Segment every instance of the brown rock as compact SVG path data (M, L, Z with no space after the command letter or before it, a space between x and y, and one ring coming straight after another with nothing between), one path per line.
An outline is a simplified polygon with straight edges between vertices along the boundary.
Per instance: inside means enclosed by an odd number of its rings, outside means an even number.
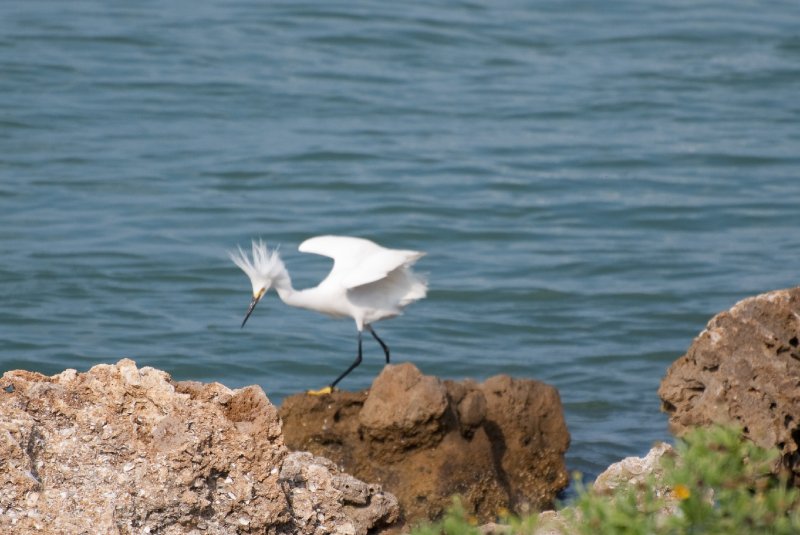
M567 485L567 478L562 456L569 447L569 434L563 417L559 394L556 389L538 381L513 379L507 376L502 375L489 378L481 387L487 406L485 429L501 462L501 472L508 475L506 479L512 510L522 513L528 512L530 504L538 507L551 505L553 498L553 488L559 490ZM560 458L563 462L557 463L551 461Z
M551 506L557 492L567 485L567 475L563 459L569 440L558 393L554 388L537 381L495 377L483 383L443 381L421 374L412 364L387 365L369 390L356 393L337 391L328 396L295 395L287 398L280 409L287 446L329 458L360 479L381 482L385 488L397 496L406 520L436 518L448 507L454 494L461 494L465 508L482 520L493 520L502 509L511 509L519 512Z
M441 440L444 430L443 415L448 406L446 389L439 379L431 376L423 376L415 366L408 364L397 366L393 373L380 375L376 378L368 395L358 414L358 419L362 433L369 437L367 443L376 447L383 453L401 453L407 450L435 445ZM398 404L397 400L405 400Z
M24 371L6 372L0 383L0 533L202 533L211 534L256 533L342 533L365 534L369 528L398 516L396 504L376 487L361 500L351 499L336 483L344 479L350 487L363 483L348 479L333 465L311 457L299 459L287 455L277 411L258 386L233 391L220 384L174 383L166 373L147 367L138 369L133 361L125 359L114 365L97 365L85 374L70 370L51 377ZM284 478L289 458L299 474L290 480ZM306 505L311 504L316 514L307 516Z
M672 431L680 436L692 427L717 423L730 423L742 426L747 436L759 445L766 448L777 447L782 453L783 465L793 473L796 481L800 481L800 454L797 449L800 438L800 303L800 287L766 293L739 302L728 311L716 314L693 342L688 351L671 366L659 389L663 409L668 413Z

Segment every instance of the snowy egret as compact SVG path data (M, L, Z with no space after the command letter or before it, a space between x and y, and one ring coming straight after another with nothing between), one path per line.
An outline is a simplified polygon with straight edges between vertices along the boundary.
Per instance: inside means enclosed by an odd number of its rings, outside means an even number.
M357 356L354 362L327 387L312 393L319 394L328 393L362 361L362 332L365 327L384 350L386 363L390 363L390 350L372 328L374 322L399 315L407 305L426 296L427 283L411 270L412 265L426 253L416 251L389 249L363 238L336 236L317 236L300 243L299 251L313 253L329 257L334 260L333 268L324 280L316 287L300 290L294 289L288 272L277 251L268 249L262 240L252 242L252 260L241 247L229 253L234 263L246 273L252 285L253 296L241 326L243 327L266 292L273 286L282 301L288 305L315 311L337 318L352 317L355 321L358 334Z

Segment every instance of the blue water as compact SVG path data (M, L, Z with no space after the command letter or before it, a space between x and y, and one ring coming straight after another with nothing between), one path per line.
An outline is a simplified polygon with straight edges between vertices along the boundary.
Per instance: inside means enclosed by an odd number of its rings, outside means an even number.
M385 245L428 252L417 268L430 279L430 294L401 317L375 326L399 361L412 361L427 374L480 380L499 373L542 379L560 389L572 438L568 467L592 475L622 456L645 454L653 441L669 438L656 391L663 374L713 314L752 294L800 284L800 4L793 2L479 2L426 3L191 1L121 3L5 0L0 7L0 370L27 368L50 374L130 357L184 379L262 386L272 400L327 384L352 361L356 343L354 324L286 307L271 294L241 331L239 326L250 298L249 281L227 258L227 250L258 236L280 247L297 287L313 285L328 272L328 259L297 253L296 246L309 236L332 233L367 236ZM351 390L367 387L383 365L380 347L368 340L364 364L340 385Z

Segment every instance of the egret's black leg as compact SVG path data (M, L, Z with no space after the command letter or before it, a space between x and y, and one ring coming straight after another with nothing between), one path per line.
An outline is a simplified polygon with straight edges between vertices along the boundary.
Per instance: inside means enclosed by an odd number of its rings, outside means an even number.
M388 347L378 336L369 324L367 327L372 335L378 342L382 348L385 354L386 362L387 364L390 363L390 352Z
M338 378L333 381L330 386L332 390L345 376L346 376L355 368L362 362L362 333L360 330L358 333L358 352L357 356L355 360L345 372L341 374Z

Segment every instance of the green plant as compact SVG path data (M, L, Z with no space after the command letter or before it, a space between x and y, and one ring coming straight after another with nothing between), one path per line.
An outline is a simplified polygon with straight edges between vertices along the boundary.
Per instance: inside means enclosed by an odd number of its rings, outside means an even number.
M610 496L597 494L585 488L578 482L579 497L573 508L565 512L568 521L569 533L577 533L589 535L648 535L657 532L657 514L662 506L662 502L656 493L654 485L648 484L638 488L624 487L619 488Z
M796 489L789 487L785 477L776 477L770 473L779 455L776 450L766 450L743 438L740 428L715 426L695 429L676 445L677 456L665 461L665 483L678 493L680 513L669 518L668 528L678 533L730 534L734 533L793 534L800 533L800 495Z
M772 475L771 469L777 461L778 451L766 450L743 438L741 430L733 427L715 426L693 430L676 443L675 454L664 458L662 479L658 480L651 476L641 485L616 489L609 497L585 488L577 477L578 497L572 506L562 510L562 522L554 527L566 534L605 535L735 535L740 534L787 535L800 533L800 492L788 485L785 478ZM470 521L461 503L457 499L440 522L419 527L411 533L417 535L471 535L479 532ZM507 518L505 532L511 535L529 535L535 533L539 520L535 515L528 518Z

